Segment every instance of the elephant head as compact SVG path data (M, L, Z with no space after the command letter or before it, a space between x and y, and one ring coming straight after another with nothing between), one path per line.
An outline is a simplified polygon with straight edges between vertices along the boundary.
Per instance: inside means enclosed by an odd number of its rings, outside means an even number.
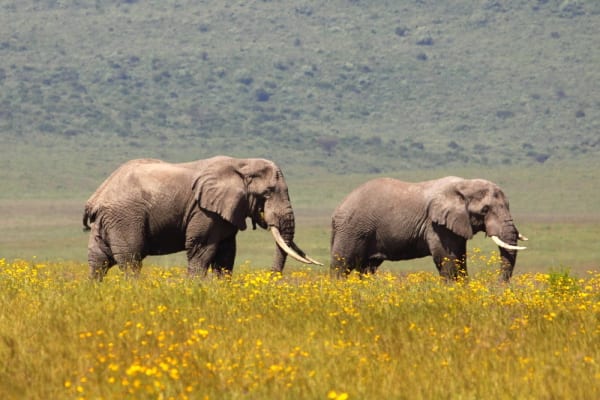
M277 244L272 270L281 273L288 255L303 263L310 264L320 264L306 255L293 241L295 230L295 221L286 183L279 167L271 161L263 159L244 159L224 158L223 162L213 162L196 175L193 185L196 201L201 208L216 213L242 231L247 228L246 218L251 218L254 229L258 225L263 228L270 230Z
M445 227L454 233L466 239L470 239L478 232L484 231L499 247L502 263L501 279L507 282L510 278L515 266L517 251L527 249L517 245L517 240L527 240L524 236L520 235L514 223L510 213L508 199L500 188L495 184L489 181L481 179L466 180L461 178L449 177L444 184L439 187L429 196L430 200L428 208L429 216L434 223Z

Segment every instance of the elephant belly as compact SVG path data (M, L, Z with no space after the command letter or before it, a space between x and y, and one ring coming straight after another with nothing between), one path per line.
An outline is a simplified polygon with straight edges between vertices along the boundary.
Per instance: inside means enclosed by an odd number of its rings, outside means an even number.
M430 255L428 251L423 251L420 249L404 249L401 251L397 251L393 252L389 258L390 261L408 260L418 258L422 258Z
M185 234L177 229L162 229L161 231L153 234L148 243L146 250L148 255L158 255L169 254L185 250Z
M428 247L424 243L416 242L407 242L405 243L386 243L383 249L380 250L380 253L385 254L385 259L391 261L409 260L412 259L425 257L431 255Z

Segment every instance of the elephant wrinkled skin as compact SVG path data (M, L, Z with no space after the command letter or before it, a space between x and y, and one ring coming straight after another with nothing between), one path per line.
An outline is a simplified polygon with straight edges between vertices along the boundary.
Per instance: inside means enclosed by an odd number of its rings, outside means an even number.
M293 243L295 220L282 170L271 161L262 159L240 159L218 156L209 159L177 164L151 159L132 160L122 165L106 179L86 203L83 218L84 229L91 230L88 246L88 258L91 279L102 280L109 268L116 264L123 270L137 275L146 256L172 253L186 250L188 262L188 271L191 276L205 275L210 266L219 274L232 272L235 257L237 231L246 229L246 218L250 218L254 228L258 225L271 231L277 243L272 270L281 273L288 254L303 263L316 263Z
M410 183L388 178L373 179L358 187L346 197L333 213L332 220L331 253L331 269L335 275L342 276L355 269L362 273L374 273L381 263L386 260L394 261L418 258L431 255L441 276L447 279L456 279L460 276L467 276L466 253L466 241L482 230L498 244L502 261L501 280L508 282L515 266L517 251L525 248L516 245L519 239L526 240L518 231L510 214L508 200L501 189L494 183L481 179L468 180L456 177L447 177L436 180L414 183Z

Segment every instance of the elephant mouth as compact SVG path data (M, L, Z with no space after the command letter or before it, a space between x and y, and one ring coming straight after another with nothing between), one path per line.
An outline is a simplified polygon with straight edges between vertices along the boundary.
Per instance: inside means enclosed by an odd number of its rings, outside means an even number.
M257 225L264 229L268 229L269 226L265 219L264 206L260 206L257 210L251 217L252 224L253 230L256 230Z
M259 211L258 216L253 218L252 219L253 228L255 231L257 225L264 229L268 229L268 225L264 217L264 211Z

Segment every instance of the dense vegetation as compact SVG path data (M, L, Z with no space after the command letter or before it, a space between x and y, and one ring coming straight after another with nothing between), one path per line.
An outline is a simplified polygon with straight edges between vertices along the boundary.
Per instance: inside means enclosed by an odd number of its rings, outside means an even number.
M594 0L477 1L292 1L80 0L66 3L53 0L0 1L0 178L19 181L20 190L59 189L82 184L89 190L119 162L132 157L151 156L174 160L191 160L219 153L243 156L265 156L278 162L287 170L305 174L311 171L372 173L437 166L523 164L598 154L600 121L600 55L596 41L600 35L600 3Z
M598 320L600 309L600 275L594 272L578 279L563 273L520 274L510 286L498 285L489 268L468 282L446 285L429 272L398 275L387 273L375 279L330 280L326 274L305 268L280 277L243 268L230 280L189 281L181 269L147 268L139 281L125 281L122 274L114 272L99 286L86 281L80 264L12 261L0 261L0 389L4 399L111 399L115 398L148 399L433 399L455 398L476 399L554 398L595 399L600 395L600 356ZM492 258L475 256L482 265L494 263Z

